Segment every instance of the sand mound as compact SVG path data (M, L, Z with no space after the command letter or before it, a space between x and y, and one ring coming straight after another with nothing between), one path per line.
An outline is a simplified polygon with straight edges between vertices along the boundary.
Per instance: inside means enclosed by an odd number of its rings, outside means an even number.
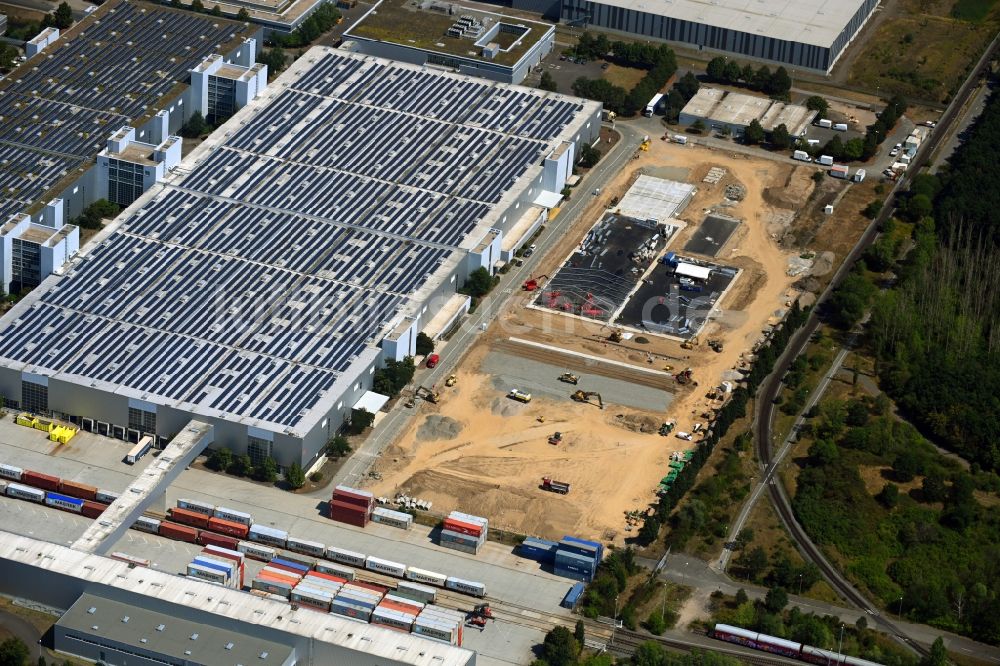
M418 429L416 435L417 439L423 441L431 440L452 439L458 436L462 429L462 424L458 421L450 417L433 414L428 416Z
M524 409L524 404L514 401L506 396L502 396L494 399L491 404L491 413L498 416L511 416L519 414Z
M645 433L656 432L660 426L660 422L649 416L633 414L620 414L615 417L615 423L624 428L631 431Z

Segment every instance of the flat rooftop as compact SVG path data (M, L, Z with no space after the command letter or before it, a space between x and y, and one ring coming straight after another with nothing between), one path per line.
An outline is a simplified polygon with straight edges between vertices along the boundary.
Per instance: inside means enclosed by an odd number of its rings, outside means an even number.
M782 124L794 135L799 135L817 114L804 106L773 101L769 98L709 87L702 87L682 109L681 114L698 117L726 124L747 126L756 119L767 132Z
M668 180L646 175L640 175L615 208L615 214L640 220L652 220L665 224L682 212L697 190L692 184Z
M506 65L514 65L546 34L555 28L550 24L476 9L444 0L383 0L353 24L345 34L345 38L358 37L393 43L400 45ZM480 39L448 36L447 31L465 15L479 20L487 31L498 23L522 27L525 31L506 32L503 28L496 38L488 40L498 42L502 50L492 59L482 57L482 46L475 46Z
M110 134L125 125L138 126L142 119L153 114L166 99L173 99L175 88L185 85L188 71L212 52L225 52L255 31L239 23L133 0L111 0L62 35L56 43L14 70L0 84L0 221L29 208L46 197L50 190L64 179L78 176L104 147Z
M633 10L766 37L826 47L830 47L850 20L863 4L864 0L597 0L600 4Z
M60 276L52 276L0 319L0 365L38 373L199 415L302 435L328 414L354 376L376 357L381 339L404 317L417 315L424 303L540 174L542 157L562 141L574 137L598 110L598 103L316 46L194 151L166 182L149 190Z

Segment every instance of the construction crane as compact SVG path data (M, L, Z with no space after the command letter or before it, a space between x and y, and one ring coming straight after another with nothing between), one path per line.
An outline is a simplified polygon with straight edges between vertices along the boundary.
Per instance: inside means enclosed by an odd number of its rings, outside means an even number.
M420 385L415 392L415 397L424 399L433 404L438 403L440 396L438 392Z
M549 275L542 275L530 278L522 284L522 289L530 292L540 288L540 282L545 279L548 279Z
M579 376L572 373L567 372L559 375L559 380L568 383L575 385L578 384Z
M598 405L603 411L604 407L601 395L597 392L586 392L581 390L577 390L570 396L574 401L581 402L589 402L590 397L596 397L598 401Z

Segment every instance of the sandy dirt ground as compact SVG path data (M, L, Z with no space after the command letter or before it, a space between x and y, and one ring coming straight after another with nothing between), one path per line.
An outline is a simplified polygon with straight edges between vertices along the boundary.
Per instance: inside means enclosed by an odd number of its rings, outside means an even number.
M543 260L539 272L553 272L615 196L621 197L639 173L667 166L687 169L699 192L682 216L689 224L672 240L671 248L682 248L710 207L744 220L715 261L743 269L741 275L718 306L720 311L701 334L702 345L684 351L677 341L647 334L645 344L634 338L617 345L608 341L609 326L528 307L529 294L516 295L497 321L472 348L461 365L456 387L443 388L439 404L420 403L413 425L383 455L376 468L382 477L370 489L386 497L401 492L434 502L434 511L460 510L489 517L494 526L554 539L568 533L620 542L629 536L624 512L644 509L654 502L656 485L667 472L670 452L691 447L689 442L657 435L655 429L664 419L676 419L679 430L688 430L718 403L707 399L706 392L734 373L742 358L797 295L787 274L789 253L778 246L784 232L774 225L785 219L763 196L766 188L775 199L788 184L790 203L808 198L812 180L788 177L794 167L719 151L654 141L649 152L639 153L593 203L580 222ZM662 372L667 364L676 370L691 366L697 386L676 386L676 393L667 413L642 413L613 404L602 410L595 405L575 403L568 399L560 400L537 397L528 405L512 402L479 367L486 354L512 336ZM569 495L552 494L539 488L543 475L573 484ZM719 208L727 184L742 184L747 192L744 200ZM726 168L726 177L714 186L701 181L711 166ZM703 341L713 337L725 342L722 353L712 352ZM547 438L556 430L565 436L560 445L548 445ZM641 425L652 433L635 431Z

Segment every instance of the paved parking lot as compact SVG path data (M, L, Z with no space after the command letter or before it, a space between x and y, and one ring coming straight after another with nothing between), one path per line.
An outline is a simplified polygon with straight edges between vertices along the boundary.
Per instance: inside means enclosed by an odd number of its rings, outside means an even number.
M715 258L739 226L740 220L716 214L709 214L701 223L691 238L684 246L685 251Z

